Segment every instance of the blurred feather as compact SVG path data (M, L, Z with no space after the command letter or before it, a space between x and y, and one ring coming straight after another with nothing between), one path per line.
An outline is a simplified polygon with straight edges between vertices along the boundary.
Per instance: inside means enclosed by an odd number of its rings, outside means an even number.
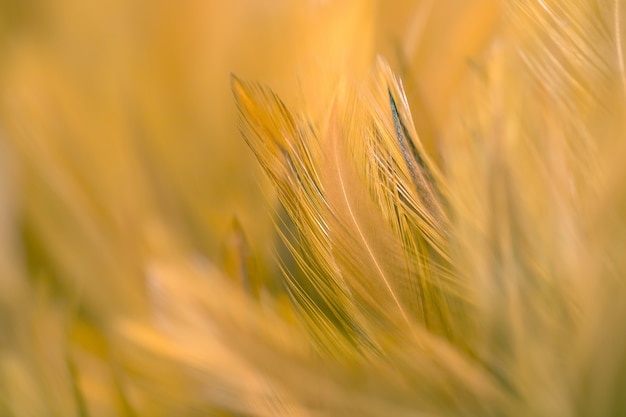
M624 118L626 107L623 7L621 0L455 0L205 1L15 2L0 3L0 415L301 416L617 416L626 414L626 334L624 327L626 223Z

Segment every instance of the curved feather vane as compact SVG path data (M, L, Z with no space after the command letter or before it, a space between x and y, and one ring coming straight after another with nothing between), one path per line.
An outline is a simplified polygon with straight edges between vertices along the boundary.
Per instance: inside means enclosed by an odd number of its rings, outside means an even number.
M447 245L447 218L440 174L425 154L413 127L401 88L384 62L380 60L372 76L372 85L381 88L340 86L326 120L315 121L292 115L278 98L268 90L233 78L233 88L242 116L242 132L276 187L280 201L296 227L296 236L286 236L305 275L290 278L288 285L300 317L321 340L323 350L356 362L413 352L427 361L411 369L419 373L439 370L453 386L472 379L474 386L471 396L499 396L491 375L472 359L471 349L464 338L471 322L471 307L451 278ZM307 280L319 294L319 300L302 290L302 280ZM443 395L444 386L434 381L433 389ZM358 357L343 355L360 352Z
M339 114L338 109L352 109L365 108L353 92L347 91L338 96L320 135L313 121L296 121L278 99L269 92L253 87L247 87L235 79L234 88L245 121L244 134L267 172L277 185L281 202L295 223L307 254L302 254L303 268L322 271L327 277L317 280L332 286L321 291L328 302L340 291L363 314L378 312L379 319L388 317L384 326L392 328L400 321L411 327L416 321L443 335L450 336L449 319L441 313L450 309L436 303L444 301L431 293L449 291L439 281L446 275L443 209L429 171L405 124L411 122L405 106L401 117L390 89L401 94L400 89L382 61L376 69L375 77L386 77L389 98L384 106L368 109L361 114Z

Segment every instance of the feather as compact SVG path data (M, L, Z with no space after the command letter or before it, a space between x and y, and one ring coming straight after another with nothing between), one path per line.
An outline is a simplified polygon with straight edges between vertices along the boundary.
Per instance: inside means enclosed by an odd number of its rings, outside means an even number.
M623 325L626 302L626 175L624 129L626 89L622 0L389 0L274 1L102 2L89 6L75 0L59 0L39 8L0 1L0 215L0 415L301 416L617 416L626 414L626 332ZM262 194L269 202L259 210Z
M280 201L296 226L296 243L291 244L306 278L316 282L323 301L335 312L344 309L340 316L350 318L343 329L329 331L328 326L336 321L320 304L301 292L297 279L288 281L301 319L313 327L316 334L326 334L322 351L341 351L333 337L344 334L347 327L353 334L350 342L340 344L348 352L360 352L359 356L343 359L359 362L398 355L397 349L421 352L428 364L424 369L410 368L420 374L428 368L447 376L447 384L460 384L466 378L473 380L477 390L464 395L499 397L489 374L463 352L468 349L461 336L462 311L467 307L451 289L453 284L445 281L445 237L443 204L435 200L439 195L425 161L418 167L407 162L408 156L402 154L401 140L417 140L407 136L413 125L402 128L403 139L398 138L396 126L411 122L400 120L400 112L390 90L402 97L401 89L382 60L374 71L374 80L386 79L387 85L378 85L386 94L386 103L369 108L366 101L359 102L356 93L341 86L326 120L319 122L294 117L269 90L233 79L233 88L242 116L242 131L269 176L275 181ZM427 160L420 145L414 143L410 161ZM411 168L420 170L421 187L411 181ZM444 395L445 387L432 381L438 397ZM367 109L363 114L352 114L358 108ZM403 117L408 116L406 107L402 107Z

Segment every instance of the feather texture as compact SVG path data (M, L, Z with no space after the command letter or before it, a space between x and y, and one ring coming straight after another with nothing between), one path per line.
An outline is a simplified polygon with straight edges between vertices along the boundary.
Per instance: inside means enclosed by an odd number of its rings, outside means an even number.
M87 6L78 0L39 3L0 2L0 387L0 415L308 416L617 416L626 415L626 332L623 325L626 302L626 146L623 121L626 114L623 0L389 0L268 1L98 2ZM258 209L265 193L268 209Z
M348 352L362 352L354 359L363 366L363 359L376 362L412 352L428 362L410 369L415 372L438 372L447 379L443 386L431 380L433 393L448 397L446 384L453 384L461 389L470 379L472 388L465 395L476 398L499 395L492 377L473 358L463 336L469 304L450 277L449 259L446 250L448 221L440 191L434 178L440 178L435 166L429 161L415 135L402 89L384 62L379 61L372 75L371 83L376 89L340 86L326 120L314 121L293 116L269 90L233 79L233 88L244 120L243 133L270 177L275 178L280 200L296 227L296 254L306 278L316 284L323 303L318 303L302 292L296 279L289 282L300 317L319 335L324 335L322 350L342 357L336 345L338 335L344 336L348 331L348 340L340 345ZM337 315L341 324L334 332L328 330L338 320L326 311L326 305Z

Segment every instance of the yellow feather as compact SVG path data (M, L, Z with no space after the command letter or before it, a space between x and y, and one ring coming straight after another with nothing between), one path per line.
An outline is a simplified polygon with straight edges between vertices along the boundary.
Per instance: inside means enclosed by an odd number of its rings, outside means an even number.
M617 416L626 414L626 306L626 170L625 157L626 73L623 0L263 0L105 1L57 0L53 2L0 1L0 415L127 416L532 416Z

